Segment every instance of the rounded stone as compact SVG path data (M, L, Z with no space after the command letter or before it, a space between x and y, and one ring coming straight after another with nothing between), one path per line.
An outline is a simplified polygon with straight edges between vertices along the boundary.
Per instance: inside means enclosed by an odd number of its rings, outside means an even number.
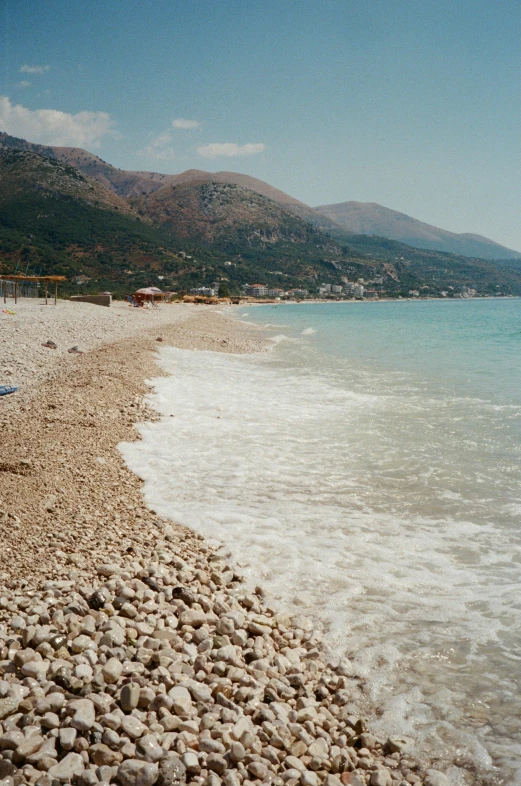
M117 779L121 786L153 786L156 782L158 778L158 768L157 764L153 764L135 759L127 759L118 767L117 774Z
M132 682L123 686L121 689L120 698L120 704L122 709L128 712L133 709L137 708L140 697L140 686L136 683Z
M186 782L186 768L182 761L176 757L170 757L162 760L159 764L157 786L183 786Z
M49 774L51 777L63 782L69 782L75 777L79 776L84 770L84 762L82 757L79 753L70 752L61 761L48 770Z
M211 753L207 756L207 760L206 762L207 768L211 770L219 775L223 774L227 768L227 764L226 760L222 755L215 753Z

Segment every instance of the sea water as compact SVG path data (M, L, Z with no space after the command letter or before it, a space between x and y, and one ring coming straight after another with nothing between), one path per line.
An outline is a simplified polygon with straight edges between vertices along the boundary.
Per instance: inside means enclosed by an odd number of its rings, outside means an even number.
M146 500L156 511L228 545L250 579L267 587L282 607L317 618L325 626L327 643L333 652L348 656L363 684L372 729L379 735L407 735L416 738L417 746L448 766L452 782L460 782L461 765L474 766L493 783L521 784L521 299L280 305L234 310L241 320L258 324L273 347L267 352L244 356L162 347L159 364L170 375L154 380L149 402L165 417L140 426L142 441L121 446L130 467L144 479Z

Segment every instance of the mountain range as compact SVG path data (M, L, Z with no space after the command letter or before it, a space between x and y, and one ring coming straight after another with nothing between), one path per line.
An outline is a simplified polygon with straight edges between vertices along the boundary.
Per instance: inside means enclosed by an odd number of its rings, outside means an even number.
M510 259L502 263L429 249L416 248L367 229L376 230L377 210L373 223L347 225L349 210L341 211L342 205L314 209L258 179L240 173L191 170L175 175L120 170L87 151L77 148L46 147L0 133L0 272L19 266L63 273L70 278L80 274L91 280L89 287L124 292L145 284L163 282L163 286L185 289L220 279L228 282L231 291L255 280L286 289L300 285L313 292L321 281L336 283L361 278L380 282L375 285L390 295L408 294L409 289L423 288L426 293L437 294L444 289L457 291L466 285L484 293L521 294L521 268L510 251L484 238L476 238L496 255L501 248ZM440 233L444 232L404 216L410 222ZM391 228L393 212L381 207Z
M348 202L319 206L314 210L353 234L374 235L396 240L414 247L448 252L473 257L489 259L521 259L521 254L480 235L468 233L455 233L441 229L375 203Z

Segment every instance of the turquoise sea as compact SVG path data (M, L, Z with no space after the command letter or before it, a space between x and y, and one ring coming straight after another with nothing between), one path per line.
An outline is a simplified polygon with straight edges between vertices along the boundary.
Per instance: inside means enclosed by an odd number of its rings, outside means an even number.
M230 309L237 318L257 325L269 341L270 351L245 356L161 348L160 364L171 376L156 379L150 402L165 418L141 427L143 441L121 447L129 465L145 479L146 499L157 511L227 544L252 581L262 581L284 607L309 616L324 628L332 655L349 657L353 665L353 701L370 717L372 728L380 735L399 734L414 738L417 752L434 756L454 784L464 784L475 770L490 783L521 785L521 299L492 299L482 300L267 305Z

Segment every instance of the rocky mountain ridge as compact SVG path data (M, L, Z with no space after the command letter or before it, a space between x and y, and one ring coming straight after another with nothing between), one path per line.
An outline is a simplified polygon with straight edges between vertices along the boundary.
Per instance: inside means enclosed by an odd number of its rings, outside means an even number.
M80 148L43 146L0 132L0 149L5 148L27 150L57 160L74 167L125 199L149 195L166 187L211 180L216 183L233 184L251 190L277 203L285 210L312 224L323 231L331 233L342 243L349 243L349 235L374 235L398 241L414 247L463 255L471 258L494 259L521 259L521 253L505 247L483 236L470 233L453 233L418 220L375 203L348 202L312 207L257 178L240 173L225 171L213 173L196 169L187 170L178 174L164 174L153 172L120 170L93 154Z
M398 241L414 247L441 251L486 259L521 259L521 253L508 248L480 235L469 233L456 233L444 230L378 204L350 201L336 204L317 206L315 210L348 232L356 234L373 235Z
M260 193L258 189L274 194L266 183L251 189L245 186L254 179L229 173L208 174L194 169L176 176L122 172L83 150L75 150L77 169L59 158L61 149L48 149L3 135L0 139L0 271L12 272L15 267L66 274L72 288L75 276L82 275L93 289L124 293L149 284L181 290L222 281L236 293L244 283L263 282L272 288L286 290L297 287L316 294L319 283L341 284L361 278L376 285L387 296L407 296L412 289L432 296L472 288L482 294L521 294L521 266L516 261L499 263L429 250L420 250L386 238L349 234L336 225L328 232L295 213L300 206L288 196L294 210L280 203L287 196L276 191L277 200ZM148 187L133 196L121 197L116 189L134 192L139 174ZM228 182L230 174L243 183Z

